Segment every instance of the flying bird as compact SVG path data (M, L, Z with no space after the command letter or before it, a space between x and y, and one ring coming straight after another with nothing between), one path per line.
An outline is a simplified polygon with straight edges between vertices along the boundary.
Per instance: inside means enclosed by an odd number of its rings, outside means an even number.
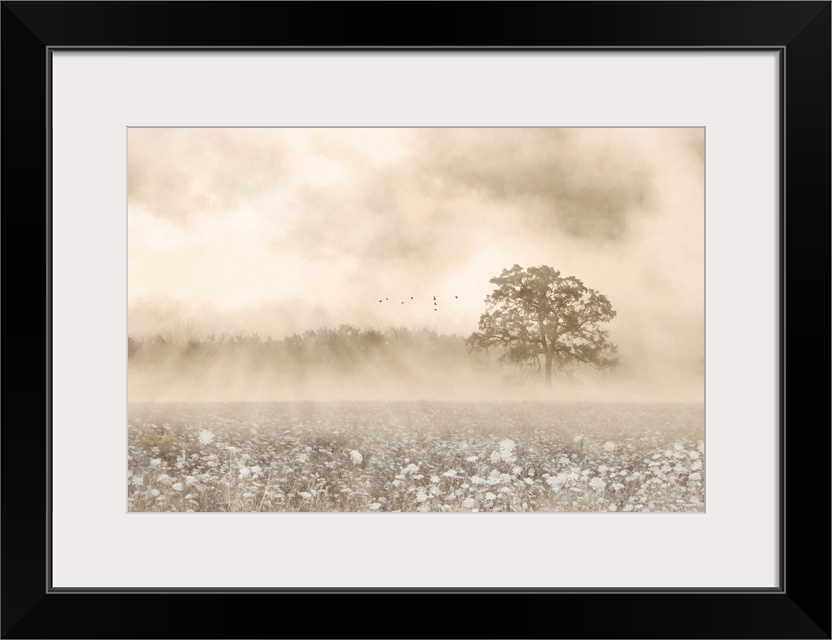
M458 296L455 296L455 299L458 299Z
M410 299L413 300L413 296L410 296Z
M436 299L435 295L433 298L434 302Z

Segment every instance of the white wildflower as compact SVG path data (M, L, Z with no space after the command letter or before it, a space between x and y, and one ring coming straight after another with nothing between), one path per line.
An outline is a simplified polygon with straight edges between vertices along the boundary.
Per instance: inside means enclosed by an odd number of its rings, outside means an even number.
M148 465L152 468L159 467L161 464L161 459L157 458L155 458L150 460L150 465Z
M133 485L138 486L142 485L143 483L143 477L134 475L131 480Z
M476 501L470 497L469 497L464 500L462 504L465 508L469 509L473 508L476 504Z
M496 495L495 494L491 492L487 492L485 495L486 500L492 501L496 499Z
M505 439L499 442L499 446L502 451L506 451L510 452L515 450L516 446L515 442L509 439Z
M606 482L598 477L594 477L589 482L589 486L597 492L603 492L606 486Z
M381 508L381 504L377 502L375 502L369 505L369 509L375 511L380 509Z
M360 452L356 450L352 450L350 453L350 459L353 465L361 465L364 460L364 456Z
M177 482L172 485L172 488L177 492L179 492L183 490L183 484L179 482Z
M604 443L603 447L605 451L611 452L615 450L616 449L616 445L612 441L608 441Z

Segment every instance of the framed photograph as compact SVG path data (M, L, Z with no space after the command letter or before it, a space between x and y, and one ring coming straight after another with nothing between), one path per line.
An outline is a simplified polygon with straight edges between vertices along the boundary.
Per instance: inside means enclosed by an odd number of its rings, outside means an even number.
M285 634L261 614L302 594L344 611L364 635L382 594L394 614L407 615L428 596L499 598L500 616L467 616L450 635L540 636L525 611L539 602L562 613L549 635L577 637L830 637L828 361L830 170L830 3L603 3L556 3L417 6L412 31L370 29L370 18L392 20L415 6L335 4L327 21L301 3L4 3L2 8L4 265L2 637L247 637ZM329 615L309 635L353 636ZM787 299L821 301L788 318ZM428 619L412 623L416 636L438 635ZM206 606L224 615L196 616Z

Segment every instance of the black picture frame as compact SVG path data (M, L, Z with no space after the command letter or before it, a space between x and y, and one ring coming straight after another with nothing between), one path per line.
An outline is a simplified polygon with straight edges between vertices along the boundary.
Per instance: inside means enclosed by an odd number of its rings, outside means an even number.
M808 2L278 3L268 2L2 2L2 195L2 449L2 532L0 568L2 638L233 637L278 637L302 633L308 637L453 637L830 638L830 270L830 2ZM133 47L194 50L258 48L295 49L489 49L724 50L766 49L779 52L781 81L780 346L781 544L779 589L578 590L346 590L202 590L56 591L49 579L51 378L50 177L50 53L63 48L108 50ZM309 620L294 604L313 607L320 614ZM392 628L379 623L390 617L400 624Z

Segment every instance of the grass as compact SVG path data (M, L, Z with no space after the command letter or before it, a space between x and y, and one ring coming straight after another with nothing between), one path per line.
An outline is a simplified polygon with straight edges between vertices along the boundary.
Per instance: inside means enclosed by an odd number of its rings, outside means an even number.
M700 512L704 510L704 442L703 405L695 404L426 403L326 403L138 404L130 406L128 432L128 503L130 511L211 512L289 511L294 512L612 512Z

